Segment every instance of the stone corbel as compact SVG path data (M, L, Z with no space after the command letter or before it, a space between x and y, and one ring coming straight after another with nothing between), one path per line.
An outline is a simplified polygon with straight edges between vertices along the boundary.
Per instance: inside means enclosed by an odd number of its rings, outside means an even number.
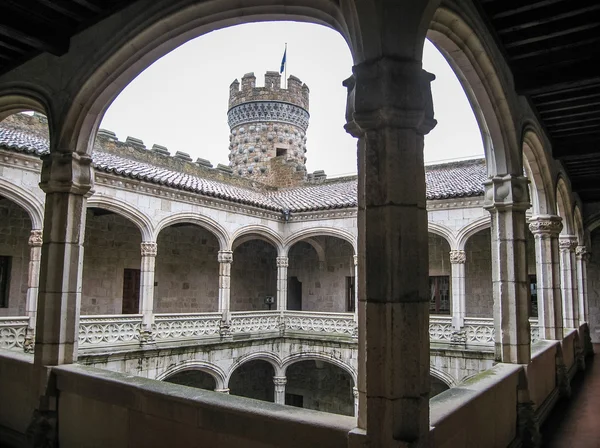
M529 180L523 176L507 175L505 176L496 176L484 182L485 194L484 208L490 211L496 210L500 211L510 209L517 211L525 211L530 208L529 193L528 194Z
M57 192L68 193L85 196L89 194L93 186L94 177L94 173L91 166L92 160L91 156L74 152L66 152L66 153L54 151L41 156L42 162L42 167L40 187L45 193L53 193Z

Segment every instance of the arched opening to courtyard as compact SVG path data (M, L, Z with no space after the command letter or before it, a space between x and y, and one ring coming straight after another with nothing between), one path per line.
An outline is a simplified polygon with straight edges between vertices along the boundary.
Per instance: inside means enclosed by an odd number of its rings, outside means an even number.
M217 387L217 382L214 376L207 372L199 369L190 369L175 373L163 379L166 382L193 387L201 389L214 391Z
M452 272L450 256L450 245L444 237L430 232L428 238L429 268L429 280L430 296L429 313L433 314L450 315L452 310L451 302L452 300Z
M231 373L228 386L230 394L254 399L264 401L275 402L275 389L274 380L275 370L273 366L270 362L260 359L255 359L243 363L239 366Z

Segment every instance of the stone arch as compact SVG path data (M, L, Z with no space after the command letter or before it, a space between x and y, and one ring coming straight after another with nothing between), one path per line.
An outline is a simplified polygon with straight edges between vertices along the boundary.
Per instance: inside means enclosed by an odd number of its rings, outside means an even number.
M12 115L20 112L29 111L33 111L44 115L48 118L49 124L52 117L51 112L50 102L47 95L41 91L35 90L29 86L25 87L17 85L12 85L5 89L0 89L0 122Z
M428 225L428 231L431 233L441 237L449 244L451 250L455 250L458 247L457 240L452 230L440 224L430 222Z
M456 380L449 374L438 369L432 366L430 366L430 375L435 378L439 380L445 384L450 388L455 387L457 384Z
M170 367L157 376L156 380L163 381L169 377L184 371L195 370L199 370L212 376L215 380L217 389L224 389L226 382L226 376L222 369L217 366L207 362L196 360L187 360Z
M77 152L90 154L97 129L105 111L123 88L152 63L189 40L219 29L243 23L271 20L290 20L310 22L327 26L341 33L352 50L352 40L342 10L337 3L326 0L301 0L291 4L285 1L267 2L263 0L247 0L242 8L233 8L229 2L206 2L194 3L180 9L170 8L166 13L161 10L161 3L126 17L129 26L106 31L112 33L106 43L95 50L96 57L93 63L83 69L82 82L72 96L72 106L66 113L65 123L71 123L72 132L59 143L61 147L75 148ZM354 13L351 8L347 14Z
M340 368L350 375L353 380L355 388L357 384L357 373L353 368L342 361L330 355L323 353L295 353L287 357L283 360L281 370L284 377L288 367L295 363L302 361L307 361L311 360L327 362Z
M544 147L538 133L529 125L525 127L523 135L523 154L526 173L531 182L533 209L534 215L556 215L556 202L553 185L551 171Z
M448 8L440 7L436 11L430 24L427 36L444 56L457 75L470 102L480 127L489 177L510 174L522 176L522 154L511 108L511 102L506 93L511 91L497 69L494 56L489 54L488 48L479 38L476 31L468 25L467 21Z
M556 186L556 201L558 214L563 218L563 229L561 234L566 235L574 235L573 206L570 190L565 179L562 175L559 175Z
M585 236L585 228L583 222L583 218L580 205L576 204L574 208L573 214L574 224L574 234L577 236L579 245L586 245Z
M458 250L465 250L465 246L469 238L478 232L487 228L491 228L491 218L488 216L484 216L472 222L461 228L457 235L457 246Z
M220 250L224 250L229 247L230 242L229 241L228 232L217 222L210 218L198 213L187 213L179 213L171 215L161 220L156 226L153 233L151 241L156 241L161 231L165 228L174 224L185 223L194 224L204 228L212 233L217 239L219 243Z
M96 207L108 210L125 217L137 226L141 233L142 241L155 241L154 239L153 226L150 218L145 214L131 205L109 196L93 194L87 201L87 207Z
M32 230L39 230L43 228L44 205L38 198L28 191L19 186L0 178L0 195L12 201L26 211L32 223Z
M284 256L288 254L291 247L299 241L306 240L312 237L321 236L332 236L346 241L352 246L354 254L357 254L357 241L356 237L346 230L329 227L318 227L314 228L304 229L291 235L285 240L283 249L284 251Z
M270 364L273 368L276 376L282 376L285 371L282 367L282 363L280 358L277 354L268 352L255 352L243 356L237 359L230 367L225 377L225 384L227 388L231 377L235 370L244 364L252 361L261 360L266 362Z
M274 246L279 257L283 252L284 245L282 240L278 233L266 226L260 225L249 225L251 226L246 226L238 230L232 235L229 250L233 250L243 243L254 239L258 239L266 242Z

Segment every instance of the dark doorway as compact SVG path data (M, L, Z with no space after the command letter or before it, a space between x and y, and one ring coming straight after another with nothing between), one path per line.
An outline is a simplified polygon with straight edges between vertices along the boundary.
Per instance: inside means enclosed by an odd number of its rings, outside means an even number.
M290 277L288 281L288 298L287 309L301 311L302 309L302 282L299 281L297 277Z
M138 269L124 269L123 284L123 291L122 314L139 314L140 283L141 271Z

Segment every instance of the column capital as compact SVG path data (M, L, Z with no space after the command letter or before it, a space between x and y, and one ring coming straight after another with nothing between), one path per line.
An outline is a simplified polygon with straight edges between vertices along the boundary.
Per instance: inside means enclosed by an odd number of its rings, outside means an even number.
M589 261L591 254L588 250L586 246L580 245L578 245L575 250L576 255L578 259L585 261Z
M287 380L286 376L274 376L273 379L275 386L282 386L286 385L287 381Z
M577 237L570 235L566 235L564 236L560 236L559 239L559 247L561 252L575 252L578 245Z
M218 262L221 263L232 263L233 261L233 251L227 250L222 250L218 251Z
M157 255L157 243L153 242L142 242L141 245L141 256L144 257L156 257Z
M563 228L562 219L560 216L552 215L540 215L532 217L529 221L529 228L533 235L545 235L558 237Z
M358 255L353 255L353 260L354 266L357 266L358 264Z
M289 265L289 258L286 256L279 256L277 257L276 258L276 263L277 267L286 267L286 269Z
M466 252L463 250L451 250L450 253L450 263L453 264L462 264L466 263Z
M420 61L409 61L387 57L363 62L353 67L353 75L342 83L347 88L346 129L351 135L358 137L368 130L387 128L413 129L423 136L431 131L437 123L433 116L433 103L431 93L430 83L435 79L434 75L423 70Z
M38 229L35 229L31 231L28 242L29 246L34 247L41 247L43 242L43 231Z
M42 156L42 167L40 187L45 193L68 193L80 195L87 195L93 187L93 170L91 166L92 160L91 156L74 152L62 152L54 151Z
M359 391L357 387L353 387L352 389L353 395L355 399L358 398L359 394Z
M497 211L508 210L523 211L527 210L530 206L528 190L529 181L525 176L506 175L504 176L496 176L484 182L485 192L484 208L490 211Z

